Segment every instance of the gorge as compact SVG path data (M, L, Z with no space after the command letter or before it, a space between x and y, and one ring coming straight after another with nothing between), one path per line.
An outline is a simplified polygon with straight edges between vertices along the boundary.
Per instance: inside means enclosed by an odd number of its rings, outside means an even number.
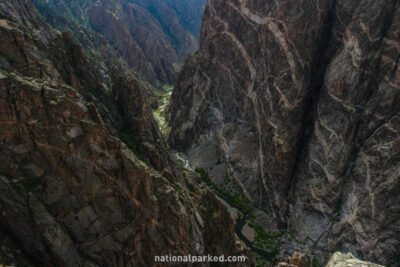
M0 264L15 266L278 266L282 267L353 266L398 266L400 262L400 69L400 3L395 0L304 0L0 0ZM218 255L246 256L246 262L155 263L155 255Z

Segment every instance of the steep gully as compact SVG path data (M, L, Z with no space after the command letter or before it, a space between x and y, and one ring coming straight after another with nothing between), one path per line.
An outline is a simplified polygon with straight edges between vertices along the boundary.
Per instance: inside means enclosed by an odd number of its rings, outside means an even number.
M312 72L317 74L313 75L310 84L310 91L307 97L304 113L303 115L304 121L301 127L299 142L297 146L297 151L294 165L287 190L285 195L288 196L293 189L292 187L296 174L299 170L299 166L302 158L306 157L308 146L308 144L314 129L315 121L317 117L317 108L324 81L323 78L326 72L330 60L336 52L336 49L330 49L329 44L332 40L332 27L334 23L335 17L334 18L336 1L333 1L332 5L329 9L328 13L323 24L323 31L321 39L314 57L314 61L312 64Z

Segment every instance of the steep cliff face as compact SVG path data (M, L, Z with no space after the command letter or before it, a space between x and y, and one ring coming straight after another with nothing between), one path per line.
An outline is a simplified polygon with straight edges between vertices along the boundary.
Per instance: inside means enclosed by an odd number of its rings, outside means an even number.
M104 127L87 111L90 107L73 89L54 82L49 83L45 81L41 83L31 79L11 75L0 80L3 93L1 100L2 141L0 179L1 230L18 241L25 252L37 262L47 266L79 266L86 258L100 266L148 266L154 262L154 255L177 254L186 251L199 254L204 248L201 232L201 227L195 218L196 212L188 198L175 192L175 185L136 159L132 152L117 139L110 136Z
M220 183L226 169L231 179L255 205L271 214L266 225L273 229L284 229L295 235L299 242L282 244L282 254L296 247L310 253L314 251L322 262L327 262L330 252L338 250L349 251L364 259L395 266L398 262L400 198L399 191L400 123L399 119L400 79L399 59L400 55L400 6L398 1L382 0L343 1L339 0L298 1L210 0L205 9L199 51L187 60L180 74L171 100L170 121L171 131L169 142L174 149L187 152L192 163L208 169L213 180ZM214 167L220 158L224 159L219 171Z
M34 16L30 14L35 11L34 6L29 6L34 11L24 10L27 4L5 2L1 4L2 11L1 17L5 17L1 45L1 52L4 69L9 72L16 71L26 76L44 80L49 79L61 80L79 91L88 102L92 102L93 109L97 108L107 128L115 135L129 142L131 146L143 160L149 163L156 169L161 171L165 168L170 172L180 177L179 169L173 159L172 153L168 149L157 127L146 98L148 89L120 65L115 64L115 60L111 59L107 63L112 70L111 75L111 83L106 85L103 80L97 64L88 60L85 56L80 46L76 44L68 34L55 34L36 12ZM26 25L24 29L13 26L6 21ZM30 16L34 17L32 21Z
M71 31L87 49L96 51L107 43L135 70L141 74L143 78L156 86L174 82L177 74L177 70L181 61L186 54L194 52L197 48L197 42L203 9L206 0L194 1L190 4L183 0L167 1L156 0L140 1L133 0L127 1L123 0L81 1L67 1L61 0L53 1L33 0L41 13L46 17L48 22L58 29ZM182 9L186 12L181 13Z
M80 46L76 44L68 34L60 34L53 31L35 9L29 0L5 0L0 3L0 264L23 266L156 266L154 255L202 255L216 247L233 255L243 254L239 245L226 246L225 241L234 241L233 222L228 218L217 217L215 222L228 226L222 239L209 244L209 232L214 229L209 221L203 220L198 207L214 208L223 213L210 198L208 202L201 196L206 193L192 185L191 192L186 188L182 171L160 134L147 101L145 86L108 54L110 62L100 62L112 68L112 89L105 83L99 65L86 58Z

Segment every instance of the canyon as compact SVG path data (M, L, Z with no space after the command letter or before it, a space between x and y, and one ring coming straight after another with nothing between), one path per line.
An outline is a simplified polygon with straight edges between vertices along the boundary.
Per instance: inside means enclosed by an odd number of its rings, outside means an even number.
M18 0L0 1L0 219L0 264L19 266L156 266L153 257L157 255L205 254L246 255L246 250L235 241L233 223L226 211L209 189L198 186L198 177L187 173L174 156L162 137L147 99L149 87L114 57L109 59L112 81L112 85L104 83L102 73L96 62L85 56L84 51L68 33L61 33L51 28L37 11L30 1Z
M187 54L192 53L197 49L202 14L206 0L193 0L189 1L175 0L164 1L160 0L103 0L99 1L91 0L86 1L74 0L70 1L58 0L53 1L39 0L32 1L41 13L52 26L59 30L71 32L76 39L92 57L98 57L99 62L109 55L105 54L104 50L110 50L118 55L145 80L157 87L174 82L182 60Z
M316 1L266 0L0 0L0 265L27 266L177 266L155 262L155 255L220 255L247 256L244 263L185 263L178 266L255 266L303 267L398 266L400 239L400 31L400 4L395 0L322 0Z

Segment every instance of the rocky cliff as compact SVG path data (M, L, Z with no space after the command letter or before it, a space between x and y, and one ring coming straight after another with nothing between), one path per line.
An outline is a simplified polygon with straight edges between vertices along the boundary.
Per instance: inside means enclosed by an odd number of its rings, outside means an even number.
M170 119L171 133L168 141L174 149L187 153L193 165L200 166L208 171L212 180L227 191L240 193L265 213L258 221L268 231L288 231L296 241L285 240L280 246L280 254L291 253L296 249L311 254L321 263L326 263L333 251L350 252L360 258L391 266L399 265L400 179L400 111L398 103L400 99L400 4L394 0L372 0L351 1L337 0L303 1L209 0L204 13L199 52L187 59L179 76L171 100Z
M333 255L327 264L326 267L351 267L349 266L356 267L360 266L369 267L382 267L382 265L378 265L373 263L357 260L351 253L343 254L339 252L338 252Z
M201 208L214 210L222 214L227 211L207 189L199 189L191 176L184 173L162 138L147 101L146 85L138 79L109 53L107 62L96 62L86 57L81 47L75 43L70 35L56 32L42 18L30 1L20 0L5 0L0 2L0 264L20 266L156 266L154 255L201 255L213 252L214 248L231 255L241 255L245 252L235 242L232 219L214 215L212 225ZM104 80L101 66L107 64L111 71L111 84ZM211 239L209 234L219 230L224 232L220 239Z
M326 267L383 267L382 265L378 265L373 263L359 260L350 253L344 254L339 252L335 252L331 257L329 261L326 265ZM307 267L311 266L309 258L304 254L299 253L295 252L292 257L288 258L288 262L281 262L275 266L277 267Z
M93 50L95 54L101 57L100 49L108 44L115 51L136 71L146 80L158 87L175 81L178 70L183 58L189 53L193 53L197 48L197 46L202 13L206 0L194 1L175 0L168 1L154 0L140 1L132 0L72 1L58 0L54 1L34 0L33 2L51 25L58 29L72 32L79 42L89 51Z

